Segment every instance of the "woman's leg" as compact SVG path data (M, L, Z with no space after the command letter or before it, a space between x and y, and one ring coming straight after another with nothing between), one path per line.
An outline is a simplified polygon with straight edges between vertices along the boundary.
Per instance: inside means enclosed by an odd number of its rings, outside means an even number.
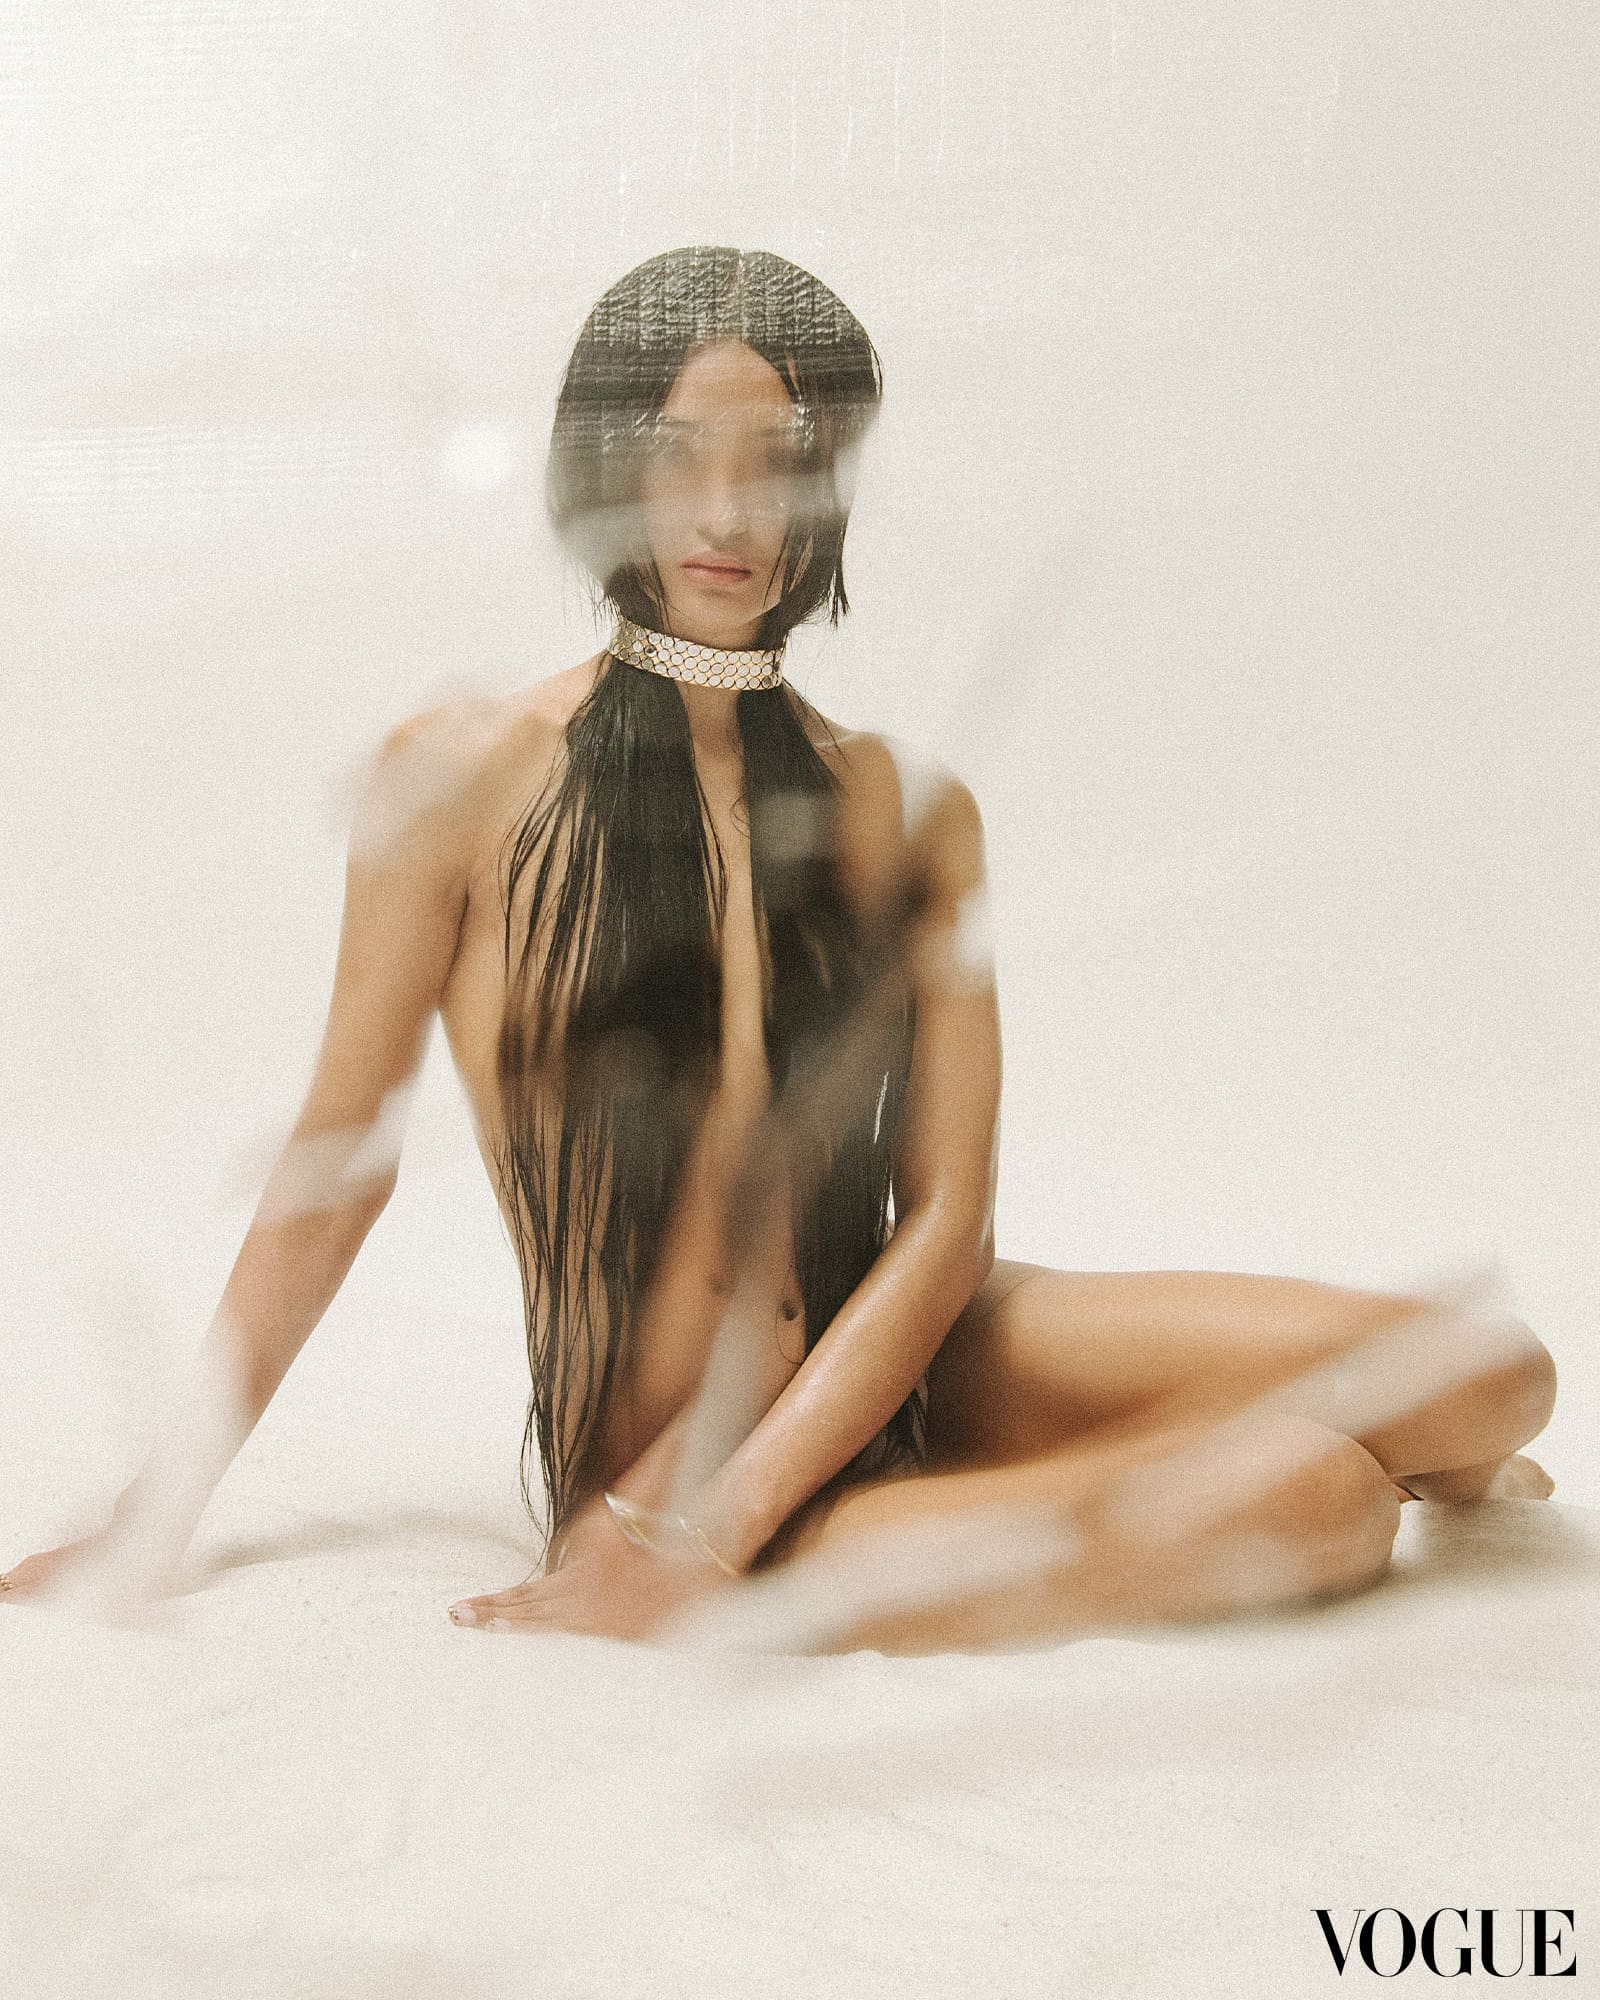
M856 1487L796 1515L762 1555L762 1572L805 1558L846 1570L859 1555L876 1575L898 1577L895 1530L923 1534L931 1527L959 1530L964 1520L993 1526L997 1511L1017 1505L1062 1531L1068 1551L1028 1577L973 1591L957 1585L946 1598L848 1616L824 1649L917 1652L977 1649L1063 1638L1095 1628L1212 1617L1286 1601L1346 1594L1374 1581L1388 1565L1400 1511L1399 1497L1377 1460L1346 1435L1291 1414L1253 1424L1217 1417L1123 1428L1020 1463L899 1478Z
M1529 1328L1504 1316L1476 1330L1463 1323L1418 1337L1409 1355L1402 1327L1423 1300L1294 1278L1211 1272L1067 1272L1001 1262L952 1329L929 1368L929 1462L937 1470L1018 1462L1121 1424L1146 1425L1239 1408L1272 1389L1292 1400L1294 1383L1307 1384L1307 1413L1355 1437L1395 1480L1431 1484L1442 1498L1483 1486L1497 1464L1543 1430L1553 1407L1557 1377L1552 1357ZM1393 1384L1345 1423L1334 1413L1337 1400L1313 1394L1365 1351L1376 1360L1393 1349Z
M856 1626L839 1645L929 1651L1071 1632L1099 1623L1189 1618L1362 1587L1388 1565L1404 1478L1425 1497L1472 1498L1502 1460L1542 1429L1554 1400L1554 1366L1542 1344L1519 1322L1501 1320L1478 1341L1468 1326L1451 1325L1441 1368L1441 1333L1414 1319L1421 1301L1301 1280L1221 1273L1070 1273L999 1264L929 1369L930 1471L817 1496L770 1543L758 1567L768 1570L803 1556L844 1556L886 1529L949 1522L1001 1502L1041 1502L1080 1535L1078 1555L1030 1582ZM1125 1506L1142 1485L1149 1505L1137 1531Z

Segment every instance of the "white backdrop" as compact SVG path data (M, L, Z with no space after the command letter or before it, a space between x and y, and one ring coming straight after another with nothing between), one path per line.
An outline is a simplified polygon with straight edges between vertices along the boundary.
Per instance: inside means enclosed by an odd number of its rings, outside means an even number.
M0 1358L0 1447L40 1455L40 1533L60 1500L108 1498L149 1394L145 1356L197 1340L240 1242L271 1143L299 1108L330 986L343 871L336 782L383 729L449 684L507 689L579 661L600 641L542 523L538 478L558 374L586 309L633 262L694 240L773 249L813 269L859 314L884 356L888 394L845 551L851 619L792 643L795 678L828 713L941 751L974 786L988 822L1007 1056L1000 1250L1080 1268L1222 1268L1397 1285L1491 1258L1559 1362L1563 1393L1538 1452L1568 1500L1600 1500L1597 1203L1600 1193L1594 395L1581 207L1593 186L1593 23L1579 0L1500 9L1427 0L1183 0L613 5L215 0L61 6L10 0L0 21L4 151L3 587L6 1286L16 1325L57 1327L59 1370ZM396 1195L314 1342L372 1346L371 1424L430 1386L382 1375L382 1312L436 1312L444 1372L465 1319L486 1327L505 1423L452 1446L509 1497L526 1384L515 1270L438 1037Z

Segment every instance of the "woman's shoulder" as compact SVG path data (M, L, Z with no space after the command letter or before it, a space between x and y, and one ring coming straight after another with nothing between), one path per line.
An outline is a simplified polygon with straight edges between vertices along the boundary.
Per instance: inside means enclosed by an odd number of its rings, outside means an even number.
M468 693L450 701L427 722L428 727L471 748L472 775L480 795L493 802L506 787L517 793L540 789L560 756L569 721L593 688L599 655L576 666L551 672L540 679L492 696Z
M840 777L843 800L841 858L847 878L868 907L877 903L907 865L923 873L941 900L958 899L983 879L983 832L978 806L969 788L943 760L921 747L890 733L838 728L824 752Z
M592 677L579 667L506 692L463 683L445 684L388 726L348 780L353 834L362 843L392 843L396 830L404 825L414 846L459 845L475 873L484 832L499 829L509 811L539 792L560 750L566 723Z
M445 683L388 729L378 754L392 758L421 754L443 758L457 777L480 773L502 757L522 754L532 744L558 742L571 716L593 682L593 661L509 690L496 690L465 682Z
M593 690L603 654L597 654L574 667L555 671L518 689L506 697L508 721L533 745L542 746L553 754L575 712Z
M817 745L836 772L851 803L875 819L892 821L906 838L913 839L932 824L951 816L977 815L977 806L969 789L952 768L934 753L904 738L887 732L849 729L818 716L821 730Z

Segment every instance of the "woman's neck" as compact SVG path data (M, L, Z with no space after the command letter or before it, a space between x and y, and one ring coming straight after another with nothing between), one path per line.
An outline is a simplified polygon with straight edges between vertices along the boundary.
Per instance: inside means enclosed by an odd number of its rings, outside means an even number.
M712 630L704 617L681 611L669 601L666 605L664 622L647 621L653 629L705 646L735 650L752 649L759 645L761 628L765 620L765 612L743 621L728 622L713 615Z
M718 686L673 674L689 723L690 735L698 757L720 761L742 757L742 741L737 719L738 686ZM643 624L641 633L657 633L695 646L753 655L760 639L764 616L709 631L702 620L683 617L670 605L662 619ZM725 667L722 659L679 661L672 664L704 668L708 673ZM624 619L618 629L630 636L625 652L642 638ZM634 660L642 670L650 670L648 661ZM745 670L757 665L753 658ZM781 660L781 648L775 658Z
M742 749L736 709L739 691L679 682L677 686L687 714L691 738L697 754L720 760Z

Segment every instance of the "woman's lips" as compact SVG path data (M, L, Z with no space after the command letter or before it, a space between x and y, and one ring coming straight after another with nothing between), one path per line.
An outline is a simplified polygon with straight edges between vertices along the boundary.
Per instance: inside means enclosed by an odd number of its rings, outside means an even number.
M727 565L703 563L690 560L679 565L688 573L697 579L730 583L742 582L753 573L746 568Z

